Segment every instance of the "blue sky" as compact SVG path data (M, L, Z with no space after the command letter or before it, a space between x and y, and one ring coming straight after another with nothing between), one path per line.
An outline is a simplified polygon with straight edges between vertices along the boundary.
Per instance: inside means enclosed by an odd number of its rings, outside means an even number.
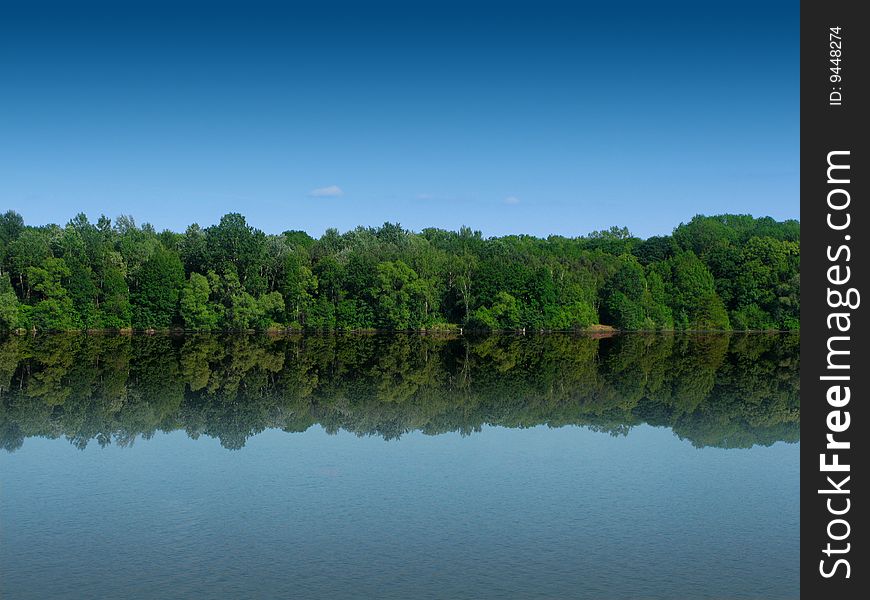
M243 212L253 225L271 233L300 228L312 233L399 221L407 228L472 226L490 236L511 233L578 235L619 224L642 236L664 233L696 214L732 212L796 219L799 213L799 2L652 2L590 3L348 2L268 3L174 2L56 3L37 0L0 9L0 208L18 210L29 224L64 223L81 210L90 216L128 214L158 227L182 230L193 221L207 226L229 211Z

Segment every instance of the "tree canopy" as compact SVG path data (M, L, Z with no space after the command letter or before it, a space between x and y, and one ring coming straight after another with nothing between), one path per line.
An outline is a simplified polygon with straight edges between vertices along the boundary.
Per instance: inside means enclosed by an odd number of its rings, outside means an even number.
M619 226L577 237L513 235L487 238L466 227L453 231L430 228L414 233L392 223L340 233L330 228L318 240L297 229L271 236L251 226L240 213L225 214L218 224L203 228L193 223L183 234L137 225L132 217L100 218L93 224L81 213L65 225L28 226L17 212L0 214L0 330L160 329L219 330L266 329L345 330L437 330L441 329L580 330L604 324L622 330L661 330L798 329L800 308L799 223L740 215L698 216L674 229L672 235L640 239Z

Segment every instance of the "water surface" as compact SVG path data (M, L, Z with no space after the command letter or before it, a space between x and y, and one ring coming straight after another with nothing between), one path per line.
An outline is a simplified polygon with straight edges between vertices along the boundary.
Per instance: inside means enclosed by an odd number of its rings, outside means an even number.
M418 336L178 337L11 337L0 344L0 505L0 595L5 598L358 597L401 598L794 598L798 596L799 439L798 340L793 336L622 336L610 339L552 336L494 336L477 340Z

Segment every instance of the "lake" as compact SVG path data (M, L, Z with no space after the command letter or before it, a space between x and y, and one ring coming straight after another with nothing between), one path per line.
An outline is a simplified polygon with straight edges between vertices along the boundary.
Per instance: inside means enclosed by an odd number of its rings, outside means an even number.
M396 335L13 336L0 340L0 594L6 598L637 598L797 598L799 594L799 336L786 334L628 335L601 338L579 335L498 335L479 337Z

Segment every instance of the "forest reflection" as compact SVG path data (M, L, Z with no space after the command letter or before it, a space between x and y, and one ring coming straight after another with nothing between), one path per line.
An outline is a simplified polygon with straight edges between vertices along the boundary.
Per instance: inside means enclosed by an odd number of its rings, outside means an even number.
M408 334L378 335L260 335L110 336L66 334L45 336L11 336L0 340L0 445L9 452L18 449L27 437L65 438L82 450L90 443L127 445L161 431L184 430L192 439L202 435L217 438L226 449L242 449L248 438L270 427L298 433L318 423L328 432L346 431L395 439L410 431L473 434L487 424L512 428L577 425L621 436L640 423L667 427L694 445L739 448L800 440L799 336L795 334L626 335L604 338L576 335L495 335L476 339Z

